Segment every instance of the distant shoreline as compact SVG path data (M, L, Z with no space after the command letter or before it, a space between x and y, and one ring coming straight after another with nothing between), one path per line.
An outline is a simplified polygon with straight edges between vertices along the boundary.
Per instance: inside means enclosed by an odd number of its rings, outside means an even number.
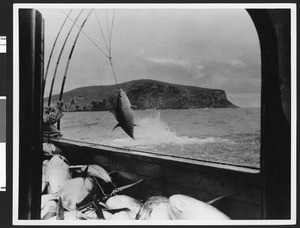
M262 107L237 107L233 108L231 107L228 107L224 108L192 108L170 109L133 109L133 111L156 111L173 110L196 110L215 109L213 110L220 109L259 109ZM69 113L78 112L110 112L110 110L84 110L86 111L81 110L75 111L77 110L69 110L67 111L63 110L63 112L71 112Z

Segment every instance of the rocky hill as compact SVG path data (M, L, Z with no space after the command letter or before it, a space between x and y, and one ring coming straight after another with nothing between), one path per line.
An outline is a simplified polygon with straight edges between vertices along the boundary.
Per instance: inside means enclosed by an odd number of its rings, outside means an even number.
M126 93L131 102L131 104L135 106L134 109L173 109L206 108L234 108L238 107L227 100L225 91L220 90L173 84L158 81L142 79L144 80L136 80L120 84L120 86ZM110 85L108 86L91 86L78 88L64 93L63 98L65 104L64 109L66 111L99 111L110 110L114 108L116 99L118 93L118 89L116 85ZM58 99L58 95L54 95L51 101L56 102ZM45 98L45 104L48 99L49 98Z

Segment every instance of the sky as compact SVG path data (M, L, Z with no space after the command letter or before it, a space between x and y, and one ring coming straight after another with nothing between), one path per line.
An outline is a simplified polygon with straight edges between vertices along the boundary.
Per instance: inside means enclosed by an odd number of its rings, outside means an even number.
M95 42L104 52L108 53L101 33L100 26L107 42L108 27L111 30L112 20L114 14L111 44L112 61L118 83L132 80L143 79L152 79L171 83L225 90L228 100L241 107L260 107L261 77L261 65L259 39L253 23L248 13L242 9L116 9L113 14L113 10L96 9L88 19L83 29L84 33L89 36L89 40L82 32L79 37L71 60L65 86L65 92L83 86L115 84L112 70L108 58L96 47ZM48 60L50 52L61 25L66 17L64 13L68 13L70 9L48 9L38 8L45 20L45 66ZM58 65L53 94L59 93L69 54L79 29L75 25L63 51ZM58 57L65 39L73 23L68 19L58 39L50 64L46 85L45 96L49 96L49 89ZM80 27L90 10L86 8L79 18L76 24ZM73 9L70 16L74 21L80 9Z

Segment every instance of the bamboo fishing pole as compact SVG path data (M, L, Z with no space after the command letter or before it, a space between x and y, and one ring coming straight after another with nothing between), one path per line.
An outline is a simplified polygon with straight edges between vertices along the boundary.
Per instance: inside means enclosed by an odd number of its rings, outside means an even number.
M60 93L59 97L59 101L63 100L62 99L65 83L66 80L69 67L69 66L72 56L74 50L78 39L81 32L88 18L93 10L91 10L83 22L79 30L75 39L69 55L67 63L64 74L62 84ZM60 121L58 121L57 126L58 130L60 130Z
M53 52L57 42L59 36L68 18L72 11L72 9L71 9L63 22L59 30L54 42L51 50L50 53L47 64L44 78L43 85L43 89L42 93L44 97L45 83L46 85L46 83L48 72L50 64L52 57Z
M52 95L54 83L55 81L57 70L60 60L61 56L67 41L71 32L75 25L75 24L79 18L83 11L83 9L82 9L75 20L75 21L72 25L66 37L60 52L59 55L58 59L56 63L56 65L53 76L50 90L48 101L48 106L50 106L51 102Z

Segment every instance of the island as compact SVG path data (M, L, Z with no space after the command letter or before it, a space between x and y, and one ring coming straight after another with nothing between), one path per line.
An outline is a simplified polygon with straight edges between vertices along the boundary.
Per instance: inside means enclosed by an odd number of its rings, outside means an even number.
M173 84L154 80L144 79L126 82L119 85L126 93L134 109L140 110L151 109L188 109L211 108L235 108L239 107L229 101L224 90L204 88L192 86ZM82 87L63 93L64 107L63 106L64 111L108 111L114 109L117 95L118 93L118 87L115 85L105 85L101 86L94 86ZM57 102L59 95L57 94L53 96L52 101ZM43 103L47 103L48 98L45 98Z

